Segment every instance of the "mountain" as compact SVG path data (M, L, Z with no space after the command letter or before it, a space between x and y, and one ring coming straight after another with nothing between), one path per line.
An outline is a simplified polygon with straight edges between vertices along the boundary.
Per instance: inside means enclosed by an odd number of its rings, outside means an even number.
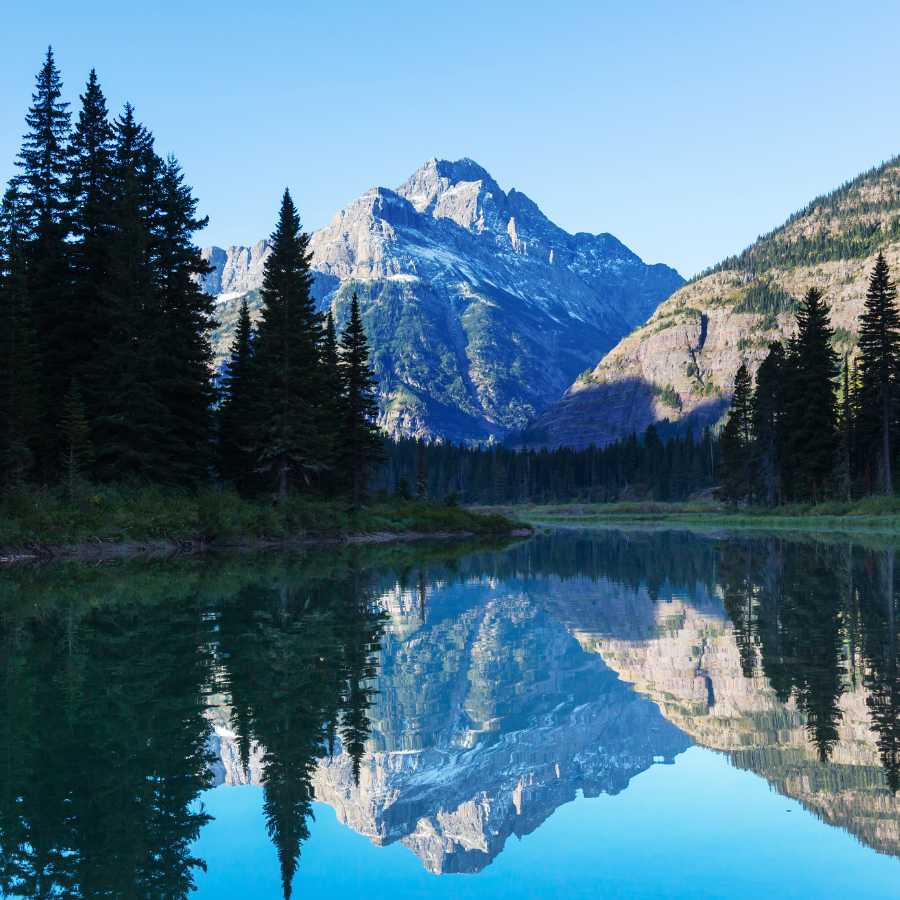
M389 433L475 442L496 439L536 418L585 367L589 367L684 282L675 270L663 265L648 265L610 234L570 234L553 224L527 196L513 188L506 194L488 172L467 158L454 162L431 159L395 191L376 187L337 213L331 223L311 236L312 265L316 275L314 294L320 309L332 308L340 325L348 317L350 296L358 294L381 388L381 424ZM219 364L227 357L241 295L258 311L263 264L271 248L263 241L252 247L208 248L202 252L215 269L203 282L206 290L220 299L215 348Z
M842 354L853 354L867 283L877 252L883 251L895 275L900 267L900 156L865 173L830 194L819 197L777 229L764 236L740 254L730 258L685 285L660 304L649 320L619 342L587 377L580 377L545 411L527 437L554 445L602 445L664 419L702 425L718 420L729 403L736 371L743 360L754 375L771 341L793 334L798 303L809 287L820 287L831 308L831 321L836 330L836 349Z

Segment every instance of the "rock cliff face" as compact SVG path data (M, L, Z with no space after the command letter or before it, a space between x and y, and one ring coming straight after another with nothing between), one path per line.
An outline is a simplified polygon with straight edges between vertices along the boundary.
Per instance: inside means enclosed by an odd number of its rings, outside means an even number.
M331 223L311 236L312 262L316 274L315 295L321 309L332 307L339 322L346 318L352 293L359 295L381 389L381 424L391 433L474 441L498 438L538 415L587 366L594 366L601 355L684 282L676 271L662 265L648 266L611 235L568 234L548 220L533 201L515 189L505 193L485 170L467 158L454 162L430 160L395 191L376 187L337 213ZM263 263L271 249L264 240L252 248L207 248L203 255L216 267L203 286L222 300L218 356L224 357L239 296L261 285ZM259 307L258 294L248 300Z
M734 765L764 777L779 792L797 800L828 824L846 829L866 845L900 858L900 799L887 788L877 746L877 735L871 730L866 689L850 685L840 699L839 738L827 761L821 761L808 733L806 716L791 699L786 705L780 702L765 676L745 677L735 631L717 592L711 596L701 584L689 591L676 591L655 601L644 589L632 591L607 580L578 579L545 591L544 605L566 625L582 646L599 654L611 669L658 705L665 718L700 745L725 753Z
M315 777L316 797L332 805L341 820L380 846L398 841L413 850L431 872L479 872L499 854L509 836L529 834L580 790L587 796L623 791L632 777L662 758L669 762L691 742L663 719L655 708L617 679L600 658L583 652L566 630L509 584L494 589L487 584L474 605L471 586L433 591L426 600L426 621L422 622L418 597L400 590L382 598L394 621L385 642L373 713L372 752L365 757L358 786L354 783L350 758L343 754L322 760Z
M878 251L883 251L895 274L900 266L900 161L895 159L812 203L782 227L760 239L740 255L726 261L663 301L647 322L626 337L601 360L588 379L580 378L540 418L534 430L549 445L602 445L664 419L688 421L699 426L718 420L726 409L738 367L743 361L754 374L773 340L783 339L794 333L796 305L810 287L820 287L829 303L838 352L853 354L867 283Z

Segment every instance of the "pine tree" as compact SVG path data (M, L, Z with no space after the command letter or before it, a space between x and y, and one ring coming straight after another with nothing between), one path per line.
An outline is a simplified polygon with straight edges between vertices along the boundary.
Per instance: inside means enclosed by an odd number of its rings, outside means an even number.
M82 104L69 147L66 197L70 218L72 240L67 249L71 282L65 307L60 313L60 327L66 339L60 346L60 371L83 381L98 352L98 337L108 325L108 312L101 301L109 287L113 172L114 147L112 126L109 122L105 99L98 83L96 72L92 70L84 93L81 97Z
M65 393L70 375L65 369L67 335L64 327L69 278L66 269L68 222L65 183L67 168L67 145L70 129L69 105L61 100L62 82L54 61L52 48L48 48L44 64L37 78L36 88L26 120L29 130L25 136L16 164L22 171L13 181L21 197L23 216L27 229L23 235L27 270L27 285L40 343L43 374L49 397L58 397ZM51 407L46 411L52 422L57 420Z
M23 485L33 469L41 434L41 407L39 361L36 345L34 318L27 287L25 258L22 235L25 226L20 197L11 187L4 196L0 210L0 339L0 485L7 487Z
M342 369L344 385L344 409L339 450L340 471L345 474L349 494L355 509L360 506L367 488L367 481L373 467L385 460L382 434L377 424L378 406L376 396L376 383L369 362L370 350L360 316L358 299L354 293L351 302L350 318L340 340Z
M90 433L83 400L77 383L73 376L69 391L63 403L60 430L64 438L64 448L61 455L63 481L70 500L73 500L81 484L85 481L93 459L93 452L90 439Z
M272 252L266 263L262 290L263 306L255 348L259 415L255 446L258 471L268 478L278 499L283 500L309 482L311 476L327 467L320 433L323 381L318 345L321 332L321 318L316 312L310 291L312 280L308 250L309 236L301 231L299 218L289 192L285 189L277 228L272 235Z
M752 502L753 496L752 491L754 479L752 467L752 416L751 377L743 362L735 375L735 385L728 419L721 433L721 462L719 468L720 487L717 492L724 499L731 502Z
M786 403L786 366L784 348L780 342L770 342L769 354L761 364L757 374L752 406L752 424L756 467L760 483L760 496L767 505L776 506L781 504L782 470L786 424L784 419Z
M326 457L333 460L337 458L341 437L341 430L344 413L344 389L340 361L339 349L333 314L330 308L326 313L320 349L322 366L323 392L320 435L325 449ZM327 497L334 496L341 491L341 474L334 467L323 473L320 483Z
M153 315L155 325L152 334L156 364L154 373L155 390L165 408L167 482L192 486L205 479L212 447L212 410L215 394L212 378L212 353L208 335L213 325L214 300L199 286L199 277L212 271L193 242L193 234L207 225L208 219L199 220L195 217L197 202L184 180L178 162L171 155L158 172L157 248L154 263L156 292Z
M786 372L790 390L787 409L790 425L785 456L785 486L794 499L817 501L827 493L829 482L833 480L839 445L835 383L838 373L837 355L832 346L834 333L829 324L829 311L819 290L810 287L797 313L798 333L790 340Z
M90 414L96 459L96 472L103 481L122 481L133 477L164 484L172 477L168 457L170 430L167 409L156 384L159 368L167 363L156 338L159 333L158 285L153 271L158 239L156 233L159 206L159 181L162 163L153 150L153 136L135 119L133 108L127 103L123 114L114 122L115 156L113 167L110 249L109 280L101 298L107 320L97 344L97 352L86 374L86 391L91 399Z
M868 457L877 459L883 472L884 492L889 495L893 492L891 441L891 434L894 421L900 365L900 311L896 305L897 292L895 284L891 281L888 266L883 254L879 253L868 287L864 312L860 317L859 356L862 381L860 395L860 438Z
M224 479L232 483L239 492L246 493L251 485L254 464L250 449L253 439L254 394L252 381L253 375L253 330L246 298L241 303L229 361L226 367L221 384L222 399L219 411L218 443L221 472Z

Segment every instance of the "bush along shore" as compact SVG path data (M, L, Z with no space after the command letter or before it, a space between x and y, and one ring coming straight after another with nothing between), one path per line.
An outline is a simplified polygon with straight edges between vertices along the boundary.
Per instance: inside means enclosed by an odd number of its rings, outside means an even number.
M274 505L263 500L242 498L232 491L212 489L191 493L142 486L133 488L106 487L70 499L63 493L51 490L7 494L0 503L0 556L6 560L42 557L81 557L179 551L199 552L230 547L285 547L316 543L402 539L439 536L504 535L530 532L530 527L500 512L478 512L457 506L453 497L440 500L392 498L356 510L348 503L316 501L292 498Z

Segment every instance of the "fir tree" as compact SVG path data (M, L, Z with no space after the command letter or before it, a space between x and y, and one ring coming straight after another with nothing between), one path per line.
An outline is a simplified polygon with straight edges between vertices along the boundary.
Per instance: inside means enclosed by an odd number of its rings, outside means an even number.
M769 354L761 364L757 374L752 406L752 423L757 471L760 482L760 496L768 506L776 506L781 504L782 467L786 425L784 418L786 402L786 368L784 348L780 342L772 342L769 346Z
M827 493L828 485L833 476L838 455L837 404L834 382L838 375L837 355L832 347L833 331L829 324L829 313L819 289L809 288L797 314L798 333L790 340L786 374L791 389L787 409L790 425L786 449L785 470L786 486L795 500L817 500Z
M158 313L158 288L154 276L154 258L157 251L155 230L159 204L158 185L162 163L153 150L153 136L135 119L133 108L127 103L123 114L114 122L115 154L111 192L115 203L111 206L110 267L108 285L102 296L107 322L98 339L97 351L86 375L97 473L102 480L118 481L136 477L158 483L168 482L171 473L167 457L170 429L166 407L156 384L159 368L167 362L155 337L159 334Z
M424 440L420 440L416 477L416 492L419 499L424 501L428 496L428 483L425 462L425 445ZM502 503L505 498L501 499L497 496L500 491L501 480L505 489L506 472L503 469L503 479L498 477L497 467L495 462L493 479L494 487L495 502Z
M866 455L870 458L874 455L883 471L883 485L886 495L893 492L891 434L894 420L900 358L900 314L896 302L897 293L895 285L890 279L888 266L883 254L879 253L868 287L864 312L860 317L859 354L862 383L859 400L860 429Z
M353 294L349 321L341 336L342 370L344 385L344 408L339 451L340 468L347 480L348 491L355 509L360 506L368 485L368 478L373 467L384 461L383 437L377 424L378 406L376 396L376 383L369 362L369 347L360 316L358 298Z
M33 313L27 288L26 267L22 235L24 225L20 199L15 189L10 188L4 196L0 210L0 322L4 323L0 329L0 483L6 487L23 485L33 468L40 439L41 406L39 368Z
M67 145L70 129L69 105L61 100L62 82L54 61L52 49L48 47L45 61L37 77L36 89L26 120L29 130L26 135L16 164L22 171L13 182L21 197L23 217L27 230L23 235L27 270L27 284L42 356L42 369L49 397L63 396L71 373L66 371L65 360L68 336L65 329L68 283L66 267L68 223L65 183L67 168ZM50 420L56 420L51 408L47 409Z
M344 394L338 342L332 311L329 309L326 314L321 345L321 356L323 385L321 438L325 447L325 455L330 459L335 459L338 455L341 438L341 431L344 414ZM321 482L327 496L333 496L341 490L341 475L333 468L324 473Z
M63 481L70 500L74 499L80 485L84 482L93 460L93 452L90 439L90 432L81 393L77 383L73 377L69 391L63 403L60 430L64 438L64 448L61 456Z
M250 449L253 439L253 419L254 397L252 381L253 351L253 330L246 298L241 303L230 356L221 382L222 400L219 412L218 443L222 476L243 494L251 487L254 464Z
M299 217L287 189L283 196L278 225L272 236L272 252L266 263L262 290L263 306L255 350L259 422L256 432L255 451L258 471L268 478L278 499L283 500L309 482L311 475L322 470L329 462L323 458L320 429L323 392L322 368L318 348L321 331L321 317L316 313L310 290L312 281L308 250L309 236L301 231Z
M754 479L752 468L752 433L751 380L747 367L742 363L735 376L735 385L728 420L723 428L721 436L721 452L722 456L719 472L720 487L718 491L722 498L732 502L752 502L752 491Z
M155 391L165 408L167 482L187 485L196 484L205 479L210 457L212 434L212 409L215 395L212 379L212 351L208 339L213 322L214 300L199 287L199 277L212 270L202 259L199 248L193 243L193 234L206 226L208 219L199 220L195 217L197 202L184 180L178 162L170 156L158 172L158 203L157 248L154 270L156 293L153 306L154 327L151 336L155 361Z
M108 311L101 302L109 287L112 226L111 221L114 147L112 126L109 122L105 99L98 83L96 72L92 70L84 93L81 97L82 105L70 142L66 196L70 217L72 241L68 248L71 284L66 305L60 316L60 325L66 339L60 347L60 371L83 381L98 352L98 337L108 325Z

